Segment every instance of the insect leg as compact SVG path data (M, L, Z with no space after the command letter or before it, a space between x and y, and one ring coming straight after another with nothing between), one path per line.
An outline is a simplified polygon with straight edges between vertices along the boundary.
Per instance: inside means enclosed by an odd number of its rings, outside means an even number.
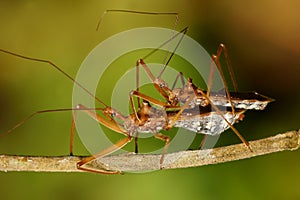
M222 79L225 88L226 94L226 95L231 106L233 114L235 114L235 109L233 105L231 97L226 80L225 79L224 73L221 66L220 61L220 57L223 51L226 59L227 65L230 75L232 83L233 83L234 89L236 92L238 91L237 86L236 80L235 80L233 71L225 45L221 43L219 46L217 53L217 54L212 56L212 62L215 62ZM212 74L214 73L213 65L211 65L210 77L208 78L210 79L212 78ZM211 85L211 80L209 80L208 82L209 84L209 88ZM210 90L210 89L211 88L207 89ZM208 94L209 96L209 91Z
M167 136L160 133L156 133L154 136L154 137L159 139L165 141L165 145L163 150L162 153L160 161L160 168L162 168L162 164L164 160L165 153L166 153L170 142L170 138Z
M162 102L147 95L141 93L137 91L131 91L130 96L131 105L133 108L135 115L140 122L140 120L138 116L136 111L135 110L133 103L133 96L137 96L136 97L147 101L153 104L162 108L163 108L164 111L163 114L166 122L165 127L166 127L170 126L168 125L169 121L166 111L167 108L175 108L179 109L181 107L179 106L170 106L168 103Z
M132 140L132 136L131 136L120 126L111 118L108 119L100 115L93 111L95 109L85 107L84 105L78 104L76 108L75 112L80 110L86 113L92 118L98 122L104 125L114 131L122 134L126 136L126 137L110 147L96 154L86 158L77 163L77 168L85 171L92 172L108 174L115 174L122 173L119 171L109 171L102 169L96 169L85 167L84 165L98 158L103 157L112 153L118 150L124 146L129 142ZM73 115L75 116L72 121L71 135L71 137L70 141L72 141L73 136L72 135L74 135L74 130L76 117L76 113ZM112 108L101 109L107 112L109 111L106 110L110 110L109 112L114 113L116 112L111 109ZM114 114L113 115L117 117L118 115ZM121 115L121 119L123 118Z
M250 145L239 132L225 117L220 109L215 105L214 104L210 99L203 91L199 90L199 91L206 99L210 104L215 111L220 115L229 126L240 139L247 147L252 153L252 149Z
M131 99L134 96L138 97L151 103L163 108L168 108L169 106L169 104L156 99L142 93L135 90L134 90L130 92ZM176 108L180 108L179 106Z
M117 143L106 149L105 149L98 153L89 157L85 158L79 162L77 164L77 168L84 171L99 173L104 174L119 174L123 172L119 171L110 171L103 169L96 169L85 167L84 165L92 161L110 154L120 149L132 140L132 137L128 135L127 137L117 142Z
M107 9L109 10L105 10L102 14L97 25L96 31L97 30L98 30L102 21L103 21L104 17L109 13L127 13L132 14L151 15L159 15L164 16L162 15L169 16L175 16L175 20L173 29L174 29L175 32L178 22L179 14L175 12L156 12L138 11L133 10L117 9ZM139 72L138 67L137 65L136 72L136 80L137 92L139 89ZM139 98L137 98L138 102L138 109L141 106ZM153 52L144 57L145 58L147 57L154 52L153 50ZM167 51L167 53L164 60L166 60L168 53ZM152 74L151 71L150 73Z
M206 91L207 96L210 96L211 89L212 85L212 81L215 73L215 65L214 56L213 54L210 66L210 70L207 84L207 93Z
M107 112L108 109L111 109L108 107L104 109L102 108L88 108L80 104L78 104L74 110L73 115L71 128L70 137L70 155L73 155L73 143L74 139L75 127L76 121L77 111L83 111L85 112L94 119L100 123L117 132L124 134L125 132L125 130L124 130L111 118ZM107 118L105 118L92 111L93 110L101 110L103 113Z
M135 140L135 153L138 154L138 137L136 135Z
M72 120L71 132L70 137L70 155L73 155L73 146L74 134L75 126L76 110L78 109L74 108L62 108L64 109L59 109L43 110L37 111L31 114L18 123L13 127L7 131L1 134L0 133L0 138L1 138L11 133L16 129L23 125L28 121L34 117L35 116L44 113L55 112L70 111L74 111L74 116Z
M76 107L77 112L79 110L80 110L86 113L92 118L98 122L116 132L123 134L127 136L127 132L114 120L111 118L107 119L93 111L96 108L88 108L81 104L78 104ZM115 113L116 111L109 107L100 110L105 110L102 112L108 112L108 110L113 115L120 115Z
M235 92L237 92L238 91L237 82L236 82L233 70L229 57L226 46L225 45L221 43L219 46L216 57L216 60L219 61L220 57L222 52L224 52L225 57L227 64L228 69L230 74L231 80L234 87Z
M165 99L167 102L169 99L168 94L165 90L170 91L170 90L167 85L163 80L155 78L148 66L147 66L143 60L144 59L139 59L136 64L137 77L137 91L139 91L139 66L141 65L144 69L148 75L154 85L156 89Z
M191 96L190 96L188 100L184 103L185 104L179 107L180 109L172 119L172 120L168 125L166 128L167 130L172 128L177 120L185 109L188 108L189 105L193 99L194 99L195 95Z
M181 72L179 72L174 81L173 85L172 86L172 91L174 89L179 78L180 78L182 86L182 88L185 84L184 77L183 78L183 73Z
M208 135L205 134L199 146L199 150L201 150L203 147L207 139Z
M77 113L76 110L73 112L73 114L71 127L70 136L70 144L69 148L70 146L69 150L70 156L73 156L73 146L74 142L75 126Z
M166 67L171 60L180 44L183 38L187 31L187 27L175 34L168 40L163 43L158 47L136 62L136 90L139 91L139 69L140 65L142 66L151 80L157 90L168 103L169 101L169 94L172 90L168 87L167 83L161 79L161 77L166 68ZM166 61L161 71L158 76L159 77L155 77L149 68L145 63L144 60L148 57L153 54L161 48L180 35L182 35L181 36L179 40L168 59ZM139 99L138 97L138 101L139 103ZM138 105L140 106L140 102Z

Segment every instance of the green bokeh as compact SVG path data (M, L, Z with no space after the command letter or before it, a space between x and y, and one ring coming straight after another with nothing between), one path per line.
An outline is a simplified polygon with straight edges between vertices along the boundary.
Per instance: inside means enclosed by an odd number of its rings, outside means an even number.
M195 39L211 53L215 53L220 42L227 44L240 91L256 90L277 100L264 111L248 111L244 121L235 126L248 140L256 139L299 128L300 95L299 94L300 50L299 25L300 15L298 11L299 3L292 1L278 2L280 1L236 1L230 0L222 2L206 1L126 1L4 1L0 1L0 48L34 57L48 59L59 65L74 77L82 61L95 45L112 35L128 29L146 26L160 26L172 29L175 18L170 16L150 16L131 14L110 13L105 18L99 32L95 31L98 20L104 10L114 8L161 12L180 12L178 30L189 25L188 35ZM299 199L299 151L272 154L247 160L190 169L166 170L145 174L130 174L122 176L113 176L82 173L83 174L1 172L1 199L161 199ZM72 107L72 83L48 65L25 60L2 54L0 54L0 88L1 96L0 131L4 132L33 111L45 109ZM38 116L10 135L0 139L0 153L23 155L68 155L68 145L71 120L71 113L51 113ZM231 131L222 134L219 142L223 145L241 142ZM76 135L75 142L75 154L88 154Z

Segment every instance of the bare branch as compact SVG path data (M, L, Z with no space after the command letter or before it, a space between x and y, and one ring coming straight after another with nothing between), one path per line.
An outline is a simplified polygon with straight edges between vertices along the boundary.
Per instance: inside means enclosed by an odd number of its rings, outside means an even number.
M266 154L288 150L297 150L300 146L300 130L292 131L266 138L249 142L254 152L250 152L243 144L239 144L206 150L185 151L167 154L165 155L165 159L163 165L163 169L171 169L193 167L226 162L248 158ZM51 157L37 156L20 156L0 155L0 171L25 171L48 172L82 172L76 168L76 163L84 157L70 156ZM141 172L161 169L160 168L159 161L161 155L137 154L129 153L104 157L90 163L89 167L111 170L116 170L124 172Z

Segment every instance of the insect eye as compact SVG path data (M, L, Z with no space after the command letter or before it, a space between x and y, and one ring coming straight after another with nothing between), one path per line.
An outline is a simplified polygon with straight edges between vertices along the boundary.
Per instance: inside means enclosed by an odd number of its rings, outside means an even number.
M111 114L111 117L115 117L116 115L115 111L114 113L113 111Z

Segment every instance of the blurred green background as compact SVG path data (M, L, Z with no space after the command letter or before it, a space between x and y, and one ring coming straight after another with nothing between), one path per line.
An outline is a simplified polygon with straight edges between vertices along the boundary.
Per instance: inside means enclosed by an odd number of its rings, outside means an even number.
M243 122L235 125L248 141L299 128L300 98L299 92L300 52L300 14L298 10L300 3L296 1L236 1L232 0L222 1L168 1L155 0L149 1L126 0L120 1L24 1L0 1L0 48L34 57L48 59L61 66L74 77L82 61L95 45L112 35L131 28L147 26L158 26L173 28L174 17L158 16L145 16L130 14L107 14L100 31L96 32L95 28L104 9L123 9L162 12L180 12L179 29L189 25L188 35L195 39L211 53L215 53L219 43L223 42L227 45L240 91L255 90L277 100L264 111L250 111ZM300 151L278 153L240 161L189 169L167 170L144 174L130 174L113 176L84 173L63 174L59 173L48 173L0 172L1 181L0 190L2 199L159 199L282 199L300 199L298 180L300 176L299 168L300 160ZM72 83L49 66L1 54L0 59L0 92L1 96L0 131L4 132L33 111L45 109L70 107L72 102ZM68 155L68 147L71 113L51 113L42 115L31 120L26 125L0 141L0 154L37 155ZM223 145L241 142L230 130L221 136L220 143ZM88 155L77 136L75 140L75 154Z

